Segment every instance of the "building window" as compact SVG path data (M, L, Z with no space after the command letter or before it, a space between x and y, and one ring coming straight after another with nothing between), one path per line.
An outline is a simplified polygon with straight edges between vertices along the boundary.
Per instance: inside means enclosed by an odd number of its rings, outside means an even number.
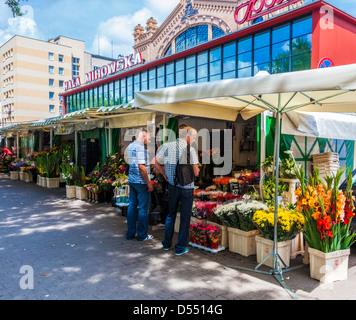
M79 66L77 65L72 65L72 77L79 77Z
M49 79L49 86L53 87L54 85L54 79Z
M157 88L161 88L165 87L165 67L164 65L157 68Z
M79 64L79 58L77 58L73 57L72 59L72 63L75 64Z
M200 82L207 82L208 80L208 53L209 52L205 51L198 54L197 55L197 74L198 78L197 81Z
M179 60L178 59L175 63L176 75L176 83L177 87L179 85L185 84L185 60L184 58Z
M140 74L138 73L134 75L134 92L139 91L141 90L140 82L141 84Z
M130 103L133 99L134 95L133 94L133 76L128 76L127 79L127 103Z
M156 70L157 69L153 68L149 70L149 88L150 90L155 89L156 89Z
M59 62L63 62L64 60L64 59L63 55L59 55Z
M49 99L52 99L50 100L54 99L54 92L49 92Z
M194 55L186 58L186 80L186 84L195 83L196 81L196 56Z
M98 87L94 87L93 90L93 108L98 108Z
M223 79L227 79L236 78L236 42L230 42L232 43L225 44L223 47Z
M50 74L54 74L54 67L53 66L49 66L49 72Z
M114 82L110 82L109 84L108 91L108 104L109 106L113 106L114 104Z
M245 38L238 41L238 56L237 60L238 76L240 78L248 77L252 76L252 37L247 37L249 38Z
M64 87L64 81L59 81L59 87L62 88Z
M166 51L164 55L164 56L168 56L172 54L172 44L171 44Z
M55 111L55 106L53 105L49 105L49 111L50 113L54 113Z
M225 32L219 28L215 26L212 26L212 39L215 39L225 35Z
M115 93L114 91L115 99L115 105L121 105L122 103L121 104L120 93L120 80L116 80L118 81L115 81Z
M124 78L120 80L121 94L121 103L124 104L122 103L127 103L126 88L126 78Z
M54 61L54 54L50 52L48 55L48 59L51 61Z
M209 63L210 71L210 81L220 80L221 78L222 65L221 60L221 47L218 47L211 50L210 51L209 55L210 65Z
M141 72L141 90L148 90L148 79L147 70L143 72Z
M174 78L174 72L175 74L174 67L174 62L173 62L166 64L166 87L174 86L175 85Z
M176 40L176 52L179 52L195 46L201 43L208 41L208 25L201 25L189 29L184 32L177 37Z
M63 68L59 68L59 75L64 75L64 69Z

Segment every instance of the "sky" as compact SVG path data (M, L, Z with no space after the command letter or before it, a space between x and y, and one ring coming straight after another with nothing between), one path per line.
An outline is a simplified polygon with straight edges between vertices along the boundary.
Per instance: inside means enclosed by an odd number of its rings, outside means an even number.
M5 4L5 0L0 0L0 46L16 34L47 41L60 35L86 41L86 51L95 54L100 54L104 56L117 58L119 54L126 55L132 53L134 27L140 23L145 28L147 20L151 17L155 18L159 25L164 21L179 2L179 0L107 0L103 1L95 0L31 0L21 1L23 16L14 18L10 10ZM356 17L356 0L327 0L327 2L344 11Z

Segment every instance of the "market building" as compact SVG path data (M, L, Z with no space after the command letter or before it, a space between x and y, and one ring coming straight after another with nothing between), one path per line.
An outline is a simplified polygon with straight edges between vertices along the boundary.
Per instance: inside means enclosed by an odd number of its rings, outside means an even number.
M69 80L83 77L85 73L112 61L114 59L91 54L85 51L85 42L62 36L46 41L39 40L16 35L0 47L0 66L1 96L2 106L0 111L2 120L0 126L6 126L17 123L43 119L63 114L63 98L59 95L64 89L64 84Z
M97 79L90 79L86 76L77 84L71 84L70 89L63 93L66 114L86 109L119 106L133 101L135 92L189 84L255 76L263 70L272 74L343 65L354 63L356 59L353 54L356 44L356 19L323 1L273 1L269 3L262 1L182 1L159 27L153 17L148 20L145 28L139 25L134 30L134 53L118 62L122 67L115 66L103 68ZM270 131L266 132L267 140L273 129L273 125L261 123L261 115L245 122L239 117L234 121L224 121L215 119L200 110L190 110L189 114L169 114L168 117L197 128L218 129L233 128L235 133L233 156L234 163L242 167L259 164L261 159L261 147L258 141L262 128L267 125ZM323 140L302 136L284 135L295 152L296 158L304 163L309 170L311 166L311 154L323 151L333 151L339 153L342 164L354 165L354 141ZM267 144L266 155L272 154L273 146ZM273 122L273 118L267 117L268 121ZM142 63L136 56L142 57Z

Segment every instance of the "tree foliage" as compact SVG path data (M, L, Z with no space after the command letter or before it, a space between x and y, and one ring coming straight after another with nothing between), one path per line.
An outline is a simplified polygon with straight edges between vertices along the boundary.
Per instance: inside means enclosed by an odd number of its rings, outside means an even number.
M23 15L22 14L20 7L20 2L23 1L28 1L26 0L18 0L20 1L12 0L6 0L5 3L5 4L9 6L11 10L14 17L19 16Z

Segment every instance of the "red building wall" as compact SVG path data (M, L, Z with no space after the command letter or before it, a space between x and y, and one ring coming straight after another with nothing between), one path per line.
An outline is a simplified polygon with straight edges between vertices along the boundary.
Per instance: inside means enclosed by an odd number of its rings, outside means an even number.
M331 7L332 11L326 12L323 7L313 10L313 24L312 47L312 69L317 68L321 59L328 58L333 62L335 66L351 64L356 62L356 19L340 11L334 7ZM328 14L332 14L333 21L328 18L332 18ZM324 28L326 24L328 28Z

